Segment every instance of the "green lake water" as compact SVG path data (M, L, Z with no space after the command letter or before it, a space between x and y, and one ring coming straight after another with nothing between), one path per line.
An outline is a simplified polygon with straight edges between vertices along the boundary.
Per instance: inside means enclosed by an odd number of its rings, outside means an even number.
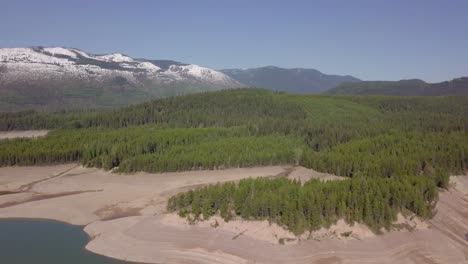
M0 220L0 263L5 264L110 264L129 264L126 262L112 259L89 252L84 249L89 239L81 227L53 221L39 220L33 220L13 219L11 220Z

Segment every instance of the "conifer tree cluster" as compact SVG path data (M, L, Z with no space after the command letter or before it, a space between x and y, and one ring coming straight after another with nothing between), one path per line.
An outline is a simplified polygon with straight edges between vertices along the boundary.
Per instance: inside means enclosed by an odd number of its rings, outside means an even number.
M199 169L214 169L218 168L262 165L289 164L299 162L299 158L295 153L301 149L301 140L291 137L270 135L266 136L249 136L248 130L240 127L236 128L159 129L148 127L131 127L117 130L109 129L97 129L65 130L53 131L46 138L6 140L0 143L0 166L48 164L81 161L82 165L108 169L117 168L117 172L134 172L138 171L157 172Z
M267 180L247 180L237 184L216 185L171 198L168 209L199 217L212 215L218 211L225 219L237 216L256 219L267 219L286 226L296 233L328 225L339 218L366 223L374 228L387 227L398 211L408 209L422 217L429 217L437 195L434 186L447 187L449 175L466 171L468 167L468 97L395 97L375 96L351 97L320 95L295 95L275 93L260 89L235 89L160 99L111 111L34 112L0 113L0 130L55 129L43 138L0 140L0 166L53 164L67 162L80 162L84 165L120 172L134 172L139 171L156 172L282 164L300 165L317 170L351 178L345 181L326 183L312 181L303 186L283 179Z
M322 182L316 179L306 182L303 186L298 182L283 178L270 179L260 178L243 179L237 184L231 182L212 185L196 190L178 194L169 199L167 209L184 217L189 217L192 221L206 219L218 213L226 222L236 217L241 217L245 219L266 220L286 227L291 231L297 234L318 229L323 226L328 226L334 223L339 219L344 219L349 223L359 222L367 225L377 232L382 228L390 229L392 222L396 219L397 213L405 209L413 212L422 218L430 217L438 196L434 182L424 177L408 177L397 179L371 177L373 178L355 178L348 180Z
M424 175L433 179L439 187L447 187L450 173L455 174L462 174L468 167L468 139L466 133L462 132L440 133L412 133L394 132L388 134L352 141L335 147L328 151L316 152L308 150L303 154L301 163L305 166L321 171L348 177L400 177Z

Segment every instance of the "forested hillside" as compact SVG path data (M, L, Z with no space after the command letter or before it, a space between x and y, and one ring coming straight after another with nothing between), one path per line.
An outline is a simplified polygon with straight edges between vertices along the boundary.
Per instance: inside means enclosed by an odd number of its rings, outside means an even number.
M48 164L78 161L85 165L123 172L149 171L154 172L280 164L301 165L318 170L348 177L353 180L334 183L311 182L302 187L296 183L279 180L265 183L259 180L236 185L210 187L191 194L203 200L173 198L169 209L209 215L234 208L237 215L259 219L269 219L285 225L296 233L334 222L338 218L361 221L376 228L387 226L399 210L407 209L423 217L430 217L432 208L437 198L436 186L447 187L449 174L460 173L468 169L468 97L344 97L321 95L293 95L257 89L237 89L161 99L108 112L39 113L35 112L5 113L0 115L1 130L39 129L43 128L56 129L43 138L6 140L0 142L0 166ZM239 201L235 198L246 192L244 184L256 189L251 201ZM298 197L295 204L270 205L270 199L284 201L287 197ZM304 209L313 207L322 212L317 215ZM221 199L215 195L225 188L229 189ZM330 204L324 203L323 197L334 197ZM203 205L197 210L199 201ZM243 208L250 203L253 207Z
M85 164L108 168L117 167L124 171L148 170L153 171L165 170L160 161L166 151L171 151L172 163L176 163L190 152L199 157L197 151L209 153L220 152L225 148L227 155L210 166L193 164L193 168L260 164L297 161L306 166L346 176L374 174L388 166L401 174L415 175L425 164L431 164L437 171L458 172L467 164L466 148L468 125L468 97L339 97L310 95L302 96L270 92L258 89L239 89L234 90L197 94L157 100L108 112L36 113L32 112L4 113L0 115L1 130L56 128L63 128L52 132L46 138L9 140L0 143L1 165L36 164L69 161L81 161ZM264 158L258 161L249 154L250 163L229 163L233 155L241 155L232 151L237 139L242 146L259 146L254 152L275 148L289 150L289 158ZM171 166L171 170L190 169L189 165L178 167ZM185 151L176 151L178 145L184 145ZM114 160L110 162L96 162L100 159ZM372 161L364 164L361 160ZM291 147L284 148L281 143Z
M334 88L325 91L326 94L345 95L377 95L400 96L436 96L459 95L468 95L468 77L464 77L438 83L427 83L418 79L394 81L372 81L352 82L348 82L340 84Z
M242 69L224 69L220 71L232 78L250 87L259 87L275 91L282 91L295 94L318 94L345 82L358 82L360 80L352 76L334 75L325 74L315 69L299 68L283 68L272 66L267 66L265 67Z
M226 128L192 128L158 129L154 127L139 127L116 129L92 128L86 129L53 131L46 137L42 139L26 139L8 140L0 144L0 165L6 166L15 165L30 165L81 161L84 165L111 169L117 167L119 172L130 172L141 171L156 172L186 170L202 168L214 169L220 167L232 167L277 164L290 164L299 161L295 154L301 148L301 142L297 137L276 135L254 136L244 127Z

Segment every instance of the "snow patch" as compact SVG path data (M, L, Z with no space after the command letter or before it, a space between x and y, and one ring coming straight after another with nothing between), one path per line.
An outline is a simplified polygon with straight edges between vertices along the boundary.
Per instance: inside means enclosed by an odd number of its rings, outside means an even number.
M131 62L135 61L131 58L122 54L118 53L113 53L115 54L111 54L99 56L95 56L94 58L98 60L101 60L109 62Z
M212 70L211 69L191 64L193 65L171 65L168 70L168 71L177 73L183 76L188 77L196 78L197 79L207 81L213 81L222 82L231 81L231 78L224 74L220 72Z
M82 51L77 49L70 49L70 51L71 51L78 54L83 57L87 58L94 59L94 57L85 52Z
M171 65L167 70L163 70L151 62L136 60L120 53L104 55L97 55L89 54L80 50L71 48L50 47L48 48L0 48L0 63L8 68L8 73L2 76L2 82L8 82L16 80L31 80L48 78L51 79L73 77L77 77L81 79L104 79L113 78L116 76L122 76L131 81L137 83L142 81L142 77L146 72L146 78L152 82L165 84L179 82L207 85L213 87L228 87L230 88L242 86L239 82L218 71L196 65ZM100 63L87 62L86 60L80 61L80 57L95 61ZM114 63L118 63L121 68L116 68ZM101 62L108 62L108 65Z
M137 65L138 68L145 69L151 71L160 71L161 69L161 68L149 62L142 62Z
M57 47L52 47L50 48L45 48L43 49L44 51L49 53L53 55L53 56L58 54L59 55L63 55L68 56L73 58L77 58L77 54L70 50L65 48Z
M74 64L74 62L65 58L59 58L47 55L30 48L9 48L7 49L0 49L0 62L13 63L35 63L46 64L65 65Z
M126 63L120 63L119 66L120 66L127 69L137 69L144 70L150 73L155 73L161 70L161 68L149 62L137 62L132 64Z

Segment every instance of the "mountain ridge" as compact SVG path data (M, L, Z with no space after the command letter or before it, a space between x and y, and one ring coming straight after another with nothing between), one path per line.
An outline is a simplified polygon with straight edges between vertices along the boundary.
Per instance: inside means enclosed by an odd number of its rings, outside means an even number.
M0 111L11 111L31 109L40 110L56 110L72 108L112 108L144 101L149 99L198 92L241 87L245 85L218 71L193 64L188 64L170 60L154 60L133 58L122 53L100 54L88 53L76 48L50 47L32 47L30 48L0 48Z
M342 76L342 75L325 74L315 69L303 68L283 68L275 66L264 66L264 67L240 69L220 69L219 71L242 83L252 87L256 87L265 88L271 90L289 92L287 93L308 94L317 94L334 87L344 82L356 82L361 80L349 75Z
M433 96L456 95L468 95L468 77L461 77L446 81L435 83L429 83L419 79L407 79L396 81L364 81L353 83L343 83L329 90L325 91L325 94L338 95L378 95L401 96Z

